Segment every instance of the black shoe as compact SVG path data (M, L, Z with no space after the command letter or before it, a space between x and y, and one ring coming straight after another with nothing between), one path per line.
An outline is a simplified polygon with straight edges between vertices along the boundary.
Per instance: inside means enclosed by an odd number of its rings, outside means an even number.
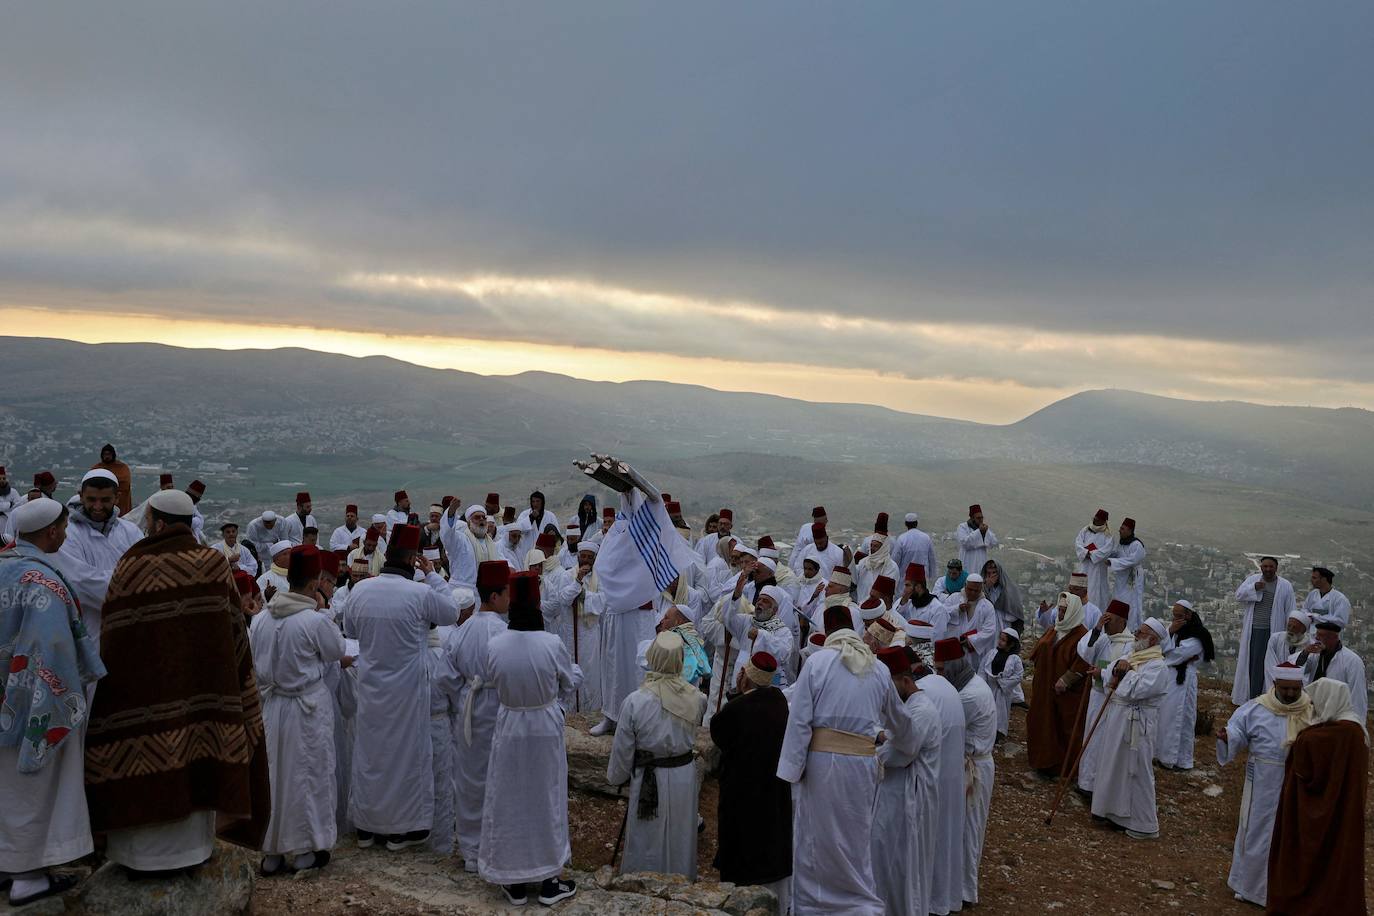
M523 884L514 884L512 885L502 885L502 890L510 904L514 906L525 906L528 900L526 886Z
M327 850L322 851L312 851L312 862L305 867L299 868L288 865L287 868L291 873L302 873L321 869L327 865L331 858L331 853Z
M9 899L10 908L18 908L45 898L62 894L76 886L79 879L74 875L48 875L49 886L45 890L23 897Z
M401 834L389 835L386 840L386 848L391 851L398 851L410 847L422 845L428 842L430 834L429 830L416 830Z
M542 905L551 906L561 901L573 897L576 892L576 884L572 881L566 881L556 878L551 878L542 882L540 888L539 901Z
M357 837L356 842L357 848L362 849L371 848L375 843L376 839L376 835L372 832L360 829L355 832Z

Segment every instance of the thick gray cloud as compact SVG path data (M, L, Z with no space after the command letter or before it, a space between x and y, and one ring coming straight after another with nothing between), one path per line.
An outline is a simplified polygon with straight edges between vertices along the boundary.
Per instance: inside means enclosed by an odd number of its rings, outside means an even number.
M355 271L586 277L614 286L892 320L987 323L1212 339L1274 339L1309 346L1374 339L1374 120L1364 115L1374 75L1374 6L1362 3L1233 3L847 4L351 4L25 4L7 11L0 49L0 293L190 291L241 300L245 309L271 315L287 302L329 309L362 328L375 301L338 284ZM655 329L647 325L603 345L642 348ZM455 324L484 312L478 302L449 298Z

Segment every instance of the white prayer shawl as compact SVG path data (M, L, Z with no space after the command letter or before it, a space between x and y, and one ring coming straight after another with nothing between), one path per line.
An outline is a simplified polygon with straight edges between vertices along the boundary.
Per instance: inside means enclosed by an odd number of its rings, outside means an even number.
M376 833L391 834L430 829L433 822L433 773L429 727L429 689L426 662L428 624L452 624L457 614L443 579L431 571L423 584L401 575L385 573L357 583L350 592L347 611L348 634L359 641L356 730L350 798L350 818L358 828Z
M944 603L948 616L944 638L958 638L971 630L977 631L968 638L979 658L975 663L975 669L982 659L994 651L999 628L995 608L984 596L979 598L971 613L966 613L960 610L960 605L967 602L963 590L948 596Z
M1099 607L1106 607L1112 596L1109 573L1110 566L1108 562L1116 553L1118 546L1117 538L1110 531L1096 532L1085 526L1078 534L1075 540L1075 553L1078 560L1077 571L1085 573L1087 577L1088 601ZM1086 550L1089 544L1096 546L1093 551Z
M241 540L231 547L225 541L221 540L212 545L212 548L221 553L231 565L231 568L241 569L256 579L259 574L259 568L257 563L249 549ZM232 558L231 554L237 550L237 559Z
M1234 704L1241 705L1249 700L1252 692L1250 682L1250 646L1254 614L1263 592L1256 592L1255 585L1263 579L1261 573L1254 573L1246 578L1236 590L1235 597L1242 609L1243 620L1231 698ZM1287 580L1279 576L1275 583L1275 590L1268 625L1272 637L1284 631L1289 613L1297 609L1293 585ZM1266 684L1263 691L1252 691L1257 693L1267 691L1270 685Z
M622 873L647 872L679 874L694 882L697 876L698 773L694 762L678 767L656 769L658 806L656 818L642 820L636 815L644 770L632 766L636 751L646 751L655 758L674 757L694 750L697 727L705 710L706 698L698 693L697 721L690 723L667 712L658 696L640 688L627 698L619 714L607 771L607 785L618 786L630 781Z
M1010 707L1014 702L1023 701L1024 662L1019 655L1008 655L1001 674L993 674L991 667L996 654L996 648L981 661L979 673L992 692L996 707L997 717L997 732L1005 736L1008 732Z
M960 910L963 899L963 840L967 808L965 786L965 716L959 692L941 676L932 674L922 678L918 683L922 694L929 699L940 719L940 738L934 822L936 852L931 876L929 912L942 915Z
M359 540L364 536L366 528L360 525L355 526L351 531L346 525L341 525L333 529L329 539L329 549L335 551L348 551L352 549L353 542Z
M963 564L964 571L973 574L981 574L981 570L987 559L989 549L999 546L999 542L994 532L990 529L984 534L976 527L971 527L967 521L958 524L954 537L959 547L959 556Z
M553 633L508 630L493 637L488 648L487 675L500 702L493 737L482 815L478 870L483 880L496 884L537 882L558 876L571 856L568 822L567 761L564 732L564 706L570 703L581 673L575 669L564 645Z
M929 913L930 881L934 866L935 795L940 752L941 724L938 712L929 699L918 690L906 699L902 706L912 722L914 745L907 753L887 741L877 750L877 757L883 772L876 798L872 837L872 859L877 892L884 903L887 916Z
M1113 589L1112 598L1123 601L1130 606L1127 627L1132 633L1136 632L1142 624L1142 607L1145 579L1145 570L1143 565L1146 555L1145 545L1137 539L1127 545L1118 545L1117 552L1108 562L1112 571Z
M492 740L499 706L499 699L488 678L486 669L490 640L507 630L507 618L499 613L478 611L444 638L444 648L461 683L453 738L456 784L457 838L459 853L466 863L477 863L482 827L481 816Z
M1312 617L1312 624L1328 620L1339 622L1343 628L1350 626L1351 603L1343 593L1333 588L1324 596L1315 588L1310 590L1304 601L1302 609Z
M1103 631L1090 646L1091 630L1080 639L1076 652L1084 661L1099 668L1106 674L1121 657L1130 654L1133 637L1126 630L1115 638ZM1103 743L1099 733L1085 747L1080 761L1077 780L1079 787L1088 792L1093 791L1098 761ZM1086 722L1091 723L1096 721L1106 697L1104 677L1109 678L1110 674L1096 675L1091 680L1091 692L1088 702Z
M1366 676L1364 663L1356 653L1344 645L1333 656L1323 676L1344 682L1350 688L1352 708L1361 721L1365 721L1368 714L1368 697L1366 687ZM1320 657L1316 653L1307 655L1304 665L1304 681L1310 685L1315 679Z
M940 572L932 538L918 527L906 530L896 538L892 551L892 558L899 572L896 578L899 592L908 566L912 563L922 564L928 582Z
M876 756L857 756L810 750L813 729L823 727L870 737L884 730L897 749L910 754L914 740L912 720L903 708L885 665L873 664L861 675L854 675L842 664L839 651L824 648L809 658L789 696L790 710L777 776L794 785L793 913L829 912L881 916L884 906L874 889L871 841L878 772Z
M802 562L806 548L814 545L814 539L811 522L801 526L791 549L789 556L788 564L792 571L799 576L803 575Z
M336 666L345 653L344 638L329 616L315 611L315 599L281 591L252 621L250 637L253 665L261 700L269 767L271 814L262 849L265 854L294 855L333 848L337 838L337 803L333 697L323 677L323 665ZM289 616L277 617L271 609L295 609Z
M477 569L481 562L503 559L494 541L489 537L476 537L463 517L446 513L441 516L440 529L440 539L449 562L450 583L475 589Z
M93 852L93 845L84 785L84 761L83 740L67 740L62 742L37 773L19 774L19 747L0 747L0 872L21 873L67 863Z
M457 627L441 626L429 632L426 666L430 685L430 707L429 730L434 769L433 781L435 797L434 818L429 845L431 851L447 855L453 852L455 816L454 724L460 709L462 681L445 646L446 640Z
M281 539L288 540L294 545L300 545L303 541L305 527L315 527L318 531L318 524L313 514L307 514L303 523L298 513L293 512L279 519L278 524L281 534Z
M1305 660L1304 648L1312 643L1311 630L1306 631L1302 640L1295 649L1288 641L1286 628L1271 635L1267 645L1265 661L1266 673L1262 693L1272 689L1273 681L1270 669L1285 662L1291 663L1301 667Z
M264 597L266 601L266 591L269 586L275 589L276 593L283 593L289 591L290 586L284 570L274 565L270 565L257 579L258 588L264 593Z
M1229 887L1247 901L1262 906L1267 903L1267 877L1270 845L1285 774L1285 764L1288 751L1283 745L1287 732L1287 718L1275 714L1256 701L1248 701L1232 714L1226 726L1228 740L1216 742L1218 764L1224 765L1234 761L1243 751L1249 751L1245 767L1245 780L1240 802L1239 821L1233 847L1233 856L1227 882Z
M1197 668L1203 654L1202 643L1190 636L1165 651L1165 663L1170 666L1167 681L1168 690L1160 708L1159 723L1159 741L1156 748L1156 758L1164 765L1189 769L1193 767L1194 733L1197 716L1197 701L1198 691ZM1183 684L1178 684L1174 666L1187 662Z
M803 552L802 561L793 570L798 571L806 559L814 559L819 567L819 575L824 579L829 580L835 566L844 564L844 555L842 549L832 541L827 546L824 551L819 550L814 543L808 545Z
M612 613L642 606L664 590L693 562L691 549L672 526L662 500L648 498L637 489L621 496L622 505L611 530L604 539L597 556L597 570L600 588L605 593L608 609ZM616 698L616 713L628 692Z
M965 737L964 746L966 786L971 782L971 789L966 795L967 806L963 837L963 900L978 903L978 877L995 777L995 764L992 754L995 742L997 714L995 701L986 683L977 677L972 677L959 693L965 718Z
M1167 680L1173 674L1161 658L1144 663L1139 669L1128 671L1108 702L1109 706L1098 727L1101 747L1092 802L1092 814L1110 819L1129 830L1148 835L1159 832L1152 758L1157 736L1157 719L1159 707L1167 690Z
M896 594L900 594L902 579L901 575L896 565L891 559L887 559L880 563L874 564L869 563L870 558L866 558L858 563L854 574L855 588L855 594L860 602L868 598L873 584L879 576L887 576L895 581L897 590Z

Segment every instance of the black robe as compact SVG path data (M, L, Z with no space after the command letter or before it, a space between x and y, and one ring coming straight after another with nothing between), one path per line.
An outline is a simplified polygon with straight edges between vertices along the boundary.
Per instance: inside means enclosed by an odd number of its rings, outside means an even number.
M792 786L776 775L788 717L788 703L779 688L763 686L729 701L710 721L712 739L722 752L719 780L718 823L718 850L713 864L722 880L740 885L767 884L789 877L792 872Z

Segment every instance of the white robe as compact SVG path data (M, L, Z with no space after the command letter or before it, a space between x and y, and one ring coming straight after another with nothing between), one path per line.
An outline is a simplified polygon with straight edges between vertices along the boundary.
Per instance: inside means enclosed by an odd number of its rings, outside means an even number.
M431 571L424 583L386 572L355 584L349 596L346 621L350 635L358 640L361 656L358 662L356 731L350 799L350 818L359 829L386 835L431 829L433 821L433 768L429 727L430 698L426 662L428 624L451 624L457 615L443 579Z
M993 674L991 666L996 654L995 649L983 659L980 666L979 673L992 692L996 708L996 728L998 733L1005 736L1008 732L1010 707L1013 703L1024 701L1023 682L1024 678L1024 663L1019 655L1008 655L1001 674Z
M259 567L247 545L240 541L231 547L223 539L210 546L225 556L227 561L231 563L231 568L241 569L256 579L259 574ZM238 549L238 557L236 561L230 559L230 552L234 549Z
M558 876L571 857L567 807L568 796L563 704L570 703L579 675L561 641L553 633L509 631L493 636L488 647L487 675L500 702L495 726L483 808L478 870L484 881L501 885L541 881Z
M922 564L928 580L936 576L940 570L933 545L933 540L930 535L918 528L912 528L906 530L897 537L892 550L892 558L900 574L896 580L900 588L908 566L912 563Z
M655 770L658 804L656 818L641 820L637 814L644 769L633 767L635 752L644 751L656 758L674 757L694 750L697 727L705 710L706 698L698 693L696 720L690 723L667 712L656 694L640 689L628 696L620 712L607 770L607 785L618 786L629 781L628 812L621 873L650 872L679 874L694 882L697 876L698 781L695 763Z
M990 526L985 535L966 521L959 524L955 532L955 539L958 546L959 557L963 564L964 571L973 574L980 574L987 559L989 549L999 546L999 541Z
M1262 692L1267 692L1273 687L1273 679L1269 672L1271 667L1287 662L1301 666L1305 660L1303 649L1312 643L1311 630L1306 631L1303 640L1295 647L1289 644L1286 630L1281 630L1270 637L1266 649L1265 663L1266 673Z
M1078 786L1085 792L1093 792L1098 761L1103 745L1101 729L1090 737L1088 731L1097 720L1107 696L1104 680L1105 674L1124 655L1129 655L1133 637L1125 630L1115 639L1104 631L1099 634L1095 643L1090 644L1091 631L1080 638L1077 648L1078 656L1089 664L1098 667L1103 673L1092 678L1084 728L1085 745L1080 760L1077 779Z
M1351 604L1347 597L1341 592L1333 588L1324 596L1315 587L1307 595L1303 604L1303 610L1312 616L1312 625L1327 620L1338 621L1344 629L1350 625Z
M813 542L804 549L800 562L792 568L799 575L803 575L802 564L807 559L814 559L819 567L819 575L828 581L836 565L843 565L844 559L843 550L831 540L824 551L819 550Z
M910 754L914 737L911 719L902 706L886 667L876 661L859 677L845 668L836 649L822 649L809 658L789 696L790 710L777 773L778 778L794 784L793 913L797 916L815 912L883 915L884 907L875 890L872 863L871 836L879 767L875 756L858 756L809 750L814 728L824 727L870 737L883 730L896 748Z
M250 637L254 669L261 698L271 789L271 816L262 847L263 853L289 855L332 849L337 839L337 800L334 732L335 718L333 697L323 678L322 665L336 665L345 653L344 637L329 617L314 610L314 601L286 591L277 595L265 610L254 617ZM271 612L272 606L297 609L286 617L277 617Z
M362 539L367 529L363 526L359 525L350 531L346 525L340 525L333 530L329 539L329 549L336 551L348 551L352 549L353 541Z
M434 817L429 846L431 851L447 855L453 852L455 820L454 724L461 706L460 688L462 682L444 645L445 637L456 628L444 625L429 632L426 662L430 690L429 725L430 741L433 759Z
M587 585L594 577L594 573L583 581L581 609L576 618L576 639L574 639L574 622L571 608L567 620L567 625L560 633L576 665L585 673L575 696L573 708L575 712L593 712L602 710L602 689L605 628L601 619L607 602L600 591Z
M965 716L959 692L941 676L932 674L922 678L918 683L922 693L928 698L938 714L941 728L934 821L934 860L929 893L929 912L941 915L960 911L963 899L963 840L967 807L965 796Z
M0 746L0 873L23 873L73 861L93 852L93 844L84 785L84 727L69 735L36 773L26 774L18 772L19 748Z
M318 529L318 524L313 514L308 513L303 521L296 511L291 513L279 519L278 525L282 539L290 541L294 545L299 545L303 542L304 528L311 527Z
M644 674L638 664L639 646L644 640L653 640L656 614L653 610L627 609L617 611L608 605L602 615L603 643L601 695L601 709L604 717L614 720L626 698L638 688Z
M1253 586L1261 580L1261 573L1255 573L1245 579L1236 591L1235 598L1242 608L1243 620L1232 692L1232 702L1238 706L1248 701L1251 696L1269 690L1267 683L1262 690L1250 684L1250 645L1255 611L1260 599ZM1281 577L1275 581L1275 591L1267 626L1272 637L1284 631L1289 614L1296 609L1295 594L1291 582Z
M1188 769L1192 769L1194 752L1194 730L1196 725L1198 688L1197 667L1202 657L1203 649L1199 639L1188 637L1165 651L1165 661L1169 668L1167 679L1167 692L1160 708L1158 740L1155 756L1164 765ZM1175 666L1187 663L1182 684L1178 683Z
M1086 574L1088 583L1088 601L1100 607L1106 607L1111 598L1111 592L1108 561L1115 553L1118 545L1116 537L1109 530L1099 533L1086 526L1075 537L1075 552L1078 562L1078 571ZM1096 546L1093 551L1086 550L1089 544Z
M1122 827L1143 834L1156 834L1158 829L1154 774L1152 761L1157 729L1158 708L1167 690L1167 680L1172 673L1163 660L1151 660L1136 670L1128 670L1109 701L1109 707L1099 728L1101 747L1092 805L1092 814L1110 819Z
M879 576L887 576L895 581L899 595L902 581L902 577L895 562L889 558L880 563L870 565L869 558L855 563L854 577L855 585L855 595L861 602L867 599L874 583Z
M1233 854L1227 885L1249 902L1264 906L1267 901L1267 875L1270 845L1285 774L1285 764L1288 751L1281 745L1287 734L1287 719L1273 713L1255 701L1249 701L1234 712L1226 725L1228 741L1216 741L1218 765L1228 764L1248 749L1237 831L1233 846Z
M477 569L480 563L504 558L494 540L488 536L478 537L472 533L469 525L459 516L451 516L446 513L441 517L440 530L440 539L449 563L449 580L453 584L475 589Z
M958 638L972 630L977 632L968 638L978 657L975 669L982 659L994 651L999 630L996 611L992 604L985 597L981 597L970 613L960 612L960 605L966 602L963 590L948 596L944 603L948 617L944 634L945 638Z
M941 722L934 705L918 689L902 705L912 722L913 745L906 751L887 741L877 749L877 758L884 772L876 796L871 846L876 889L889 916L929 913L929 884L933 869L935 816L934 803L940 750Z
M275 589L275 593L283 593L289 591L289 582L286 575L286 571L276 565L271 565L257 578L257 583L266 598L266 592L269 586Z
M251 543L257 556L260 566L265 568L271 564L271 547L277 542L283 539L281 518L276 519L270 529L260 517L250 521L246 529L241 536L241 540Z
M143 538L143 534L137 526L117 516L104 523L96 523L87 518L79 508L70 512L66 539L58 553L76 558L108 576L112 573L119 560L128 549Z
M1130 606L1127 629L1134 634L1142 624L1142 608L1145 578L1144 562L1146 555L1146 550L1142 541L1137 539L1127 545L1118 544L1116 554L1107 561L1112 571L1113 591L1112 598L1123 601Z
M1346 646L1342 645L1341 649L1334 654L1328 665L1325 676L1345 683L1350 687L1352 709L1363 722L1368 716L1368 700L1365 667L1361 658ZM1309 654L1303 664L1305 681L1310 684L1315 679L1320 656L1316 654Z
M385 534L389 540L391 533L395 526L408 524L410 513L393 507L385 513L387 529Z
M995 778L995 763L992 755L996 736L996 705L990 689L976 674L959 692L965 719L964 749L966 780L972 779L972 790L966 797L966 814L963 837L963 901L978 903L978 873L983 849Z
M491 639L507 630L507 618L499 613L478 611L445 637L444 647L462 684L458 704L458 716L454 726L454 757L456 764L457 841L459 852L466 863L475 867L478 857L482 827L481 816L493 734L500 702L487 674L486 666Z
M802 563L806 549L814 544L814 537L812 531L812 523L806 523L800 528L789 555L788 565L797 576L803 575Z

